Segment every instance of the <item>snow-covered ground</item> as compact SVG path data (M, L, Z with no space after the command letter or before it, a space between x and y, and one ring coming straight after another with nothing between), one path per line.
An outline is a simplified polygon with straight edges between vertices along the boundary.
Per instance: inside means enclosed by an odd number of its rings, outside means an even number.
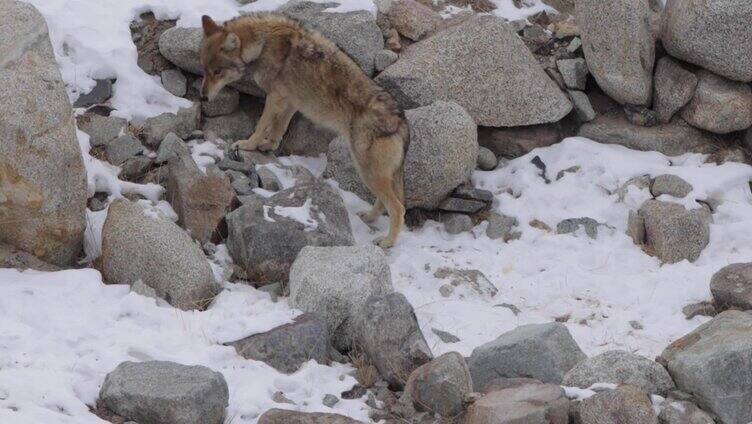
M752 167L738 164L707 165L700 154L672 158L574 138L514 160L504 169L473 174L473 183L495 193L494 210L519 219L521 239L507 243L485 237L485 222L469 233L449 236L438 223L430 222L416 231L404 230L396 247L388 252L395 288L406 295L414 307L424 334L435 355L450 351L468 354L476 347L521 324L563 319L584 352L590 355L610 349L626 349L652 358L670 342L704 322L708 318L685 319L680 310L685 304L710 299L708 285L711 275L725 264L752 259L752 196L748 182L752 176ZM202 364L223 373L230 387L229 423L254 423L267 408L294 408L271 400L273 394L280 390L302 410L338 412L367 422L367 408L362 400L342 400L331 409L321 404L325 393L338 394L355 384L350 365L323 366L310 362L293 375L283 375L261 362L246 360L222 344L290 321L301 312L290 309L284 300L273 304L268 295L250 287L224 282L225 289L206 312L184 312L130 292L126 285L103 285L100 273L90 269L46 273L0 269L0 423L27 424L102 423L87 408L95 402L103 377L122 361L168 360L186 364ZM55 50L72 99L92 86L92 78L117 77L113 102L122 116L141 118L177 108L185 101L167 93L156 78L146 75L136 66L136 53L127 25L142 12L153 10L158 18L179 18L178 26L197 25L201 14L208 13L220 20L234 16L240 9L233 0L30 0L47 17ZM676 173L695 187L683 204L698 208L695 199L712 199L719 203L711 229L710 243L696 262L664 265L644 253L624 234L628 212L650 196L647 190L631 189L622 202L612 191L634 176ZM106 191L114 198L128 192L139 192L152 201L154 208L172 216L169 205L157 201L163 188L117 181L118 169L85 155L90 191ZM447 298L438 289L451 281L433 276L443 267L478 270L499 290L495 297L458 286ZM564 218L591 217L613 228L602 227L595 241L582 234L556 235L527 225L535 218L553 227ZM355 214L370 206L351 193L342 191L357 242L366 243L387 230L387 217L378 220L379 234L374 234ZM96 256L104 212L92 212L87 231L87 254ZM285 164L301 164L320 176L325 158L282 158ZM529 161L537 154L547 166L548 185ZM212 262L218 277L228 259L223 245ZM446 344L432 332L434 328L452 333L462 341ZM196 156L222 154L210 146L192 146ZM370 2L347 0L343 9L372 8ZM580 170L557 179L557 172L578 165ZM279 1L259 0L253 7L274 7ZM88 152L88 136L79 132L82 149ZM501 10L512 0L497 0Z

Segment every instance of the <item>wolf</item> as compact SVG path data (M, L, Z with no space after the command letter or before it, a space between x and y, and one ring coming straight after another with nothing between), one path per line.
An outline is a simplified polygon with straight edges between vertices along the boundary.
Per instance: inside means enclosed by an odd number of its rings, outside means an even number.
M409 130L403 111L393 97L364 73L358 65L332 42L316 31L302 26L299 22L279 14L267 13L239 17L219 25L209 16L202 16L203 37L200 50L200 60L204 75L200 94L205 101L214 98L223 87L249 74L266 94L264 109L253 134L246 140L240 140L232 145L238 149L268 151L277 149L293 115L298 112L316 124L332 130L348 141L350 153L361 179L377 199L371 209L358 214L365 223L370 224L386 211L391 223L387 236L373 241L383 248L393 247L404 222L405 211L403 165L409 141Z

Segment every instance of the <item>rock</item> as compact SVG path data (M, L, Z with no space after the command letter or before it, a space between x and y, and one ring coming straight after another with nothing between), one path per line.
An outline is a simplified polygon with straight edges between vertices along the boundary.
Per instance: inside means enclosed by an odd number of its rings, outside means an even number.
M96 114L84 114L78 118L78 128L90 136L89 144L93 147L104 145L110 141L126 133L128 124L126 120L121 118L103 116Z
M230 254L234 260L245 272L248 279L261 284L278 281L287 281L291 264L304 246L349 246L354 244L348 214L340 195L330 186L323 181L299 185L279 192L268 198L257 197L227 215L228 234L227 245Z
M454 103L438 102L428 106L408 111L406 115L410 130L410 144L405 158L404 169L405 193L407 208L435 209L458 185L467 181L475 168L477 160L477 131L472 119L460 106ZM351 159L346 140L338 136L329 146L324 177L333 179L339 183L340 188L354 193L370 203L374 198L362 182Z
M183 140L174 133L168 133L163 140L159 144L159 148L157 152L157 156L155 159L155 163L160 164L167 162L171 159L183 156L190 156L190 150Z
M459 415L464 409L464 401L472 390L473 384L469 370L464 358L458 352L450 352L440 356L416 369L409 377L405 387L405 394L418 411L429 411L444 417L453 417Z
M240 355L247 359L262 361L283 373L290 374L296 372L303 364L312 359L321 365L329 365L330 340L326 322L321 319L314 314L304 314L299 316L291 323L280 326L266 332L252 335L237 341L224 343L224 345L233 346Z
M709 212L703 208L687 210L681 205L674 203L655 200L648 200L642 206L638 212L645 222L646 238L646 243L660 260L665 263L675 263L686 259L691 262L696 261L709 241L709 225L711 218Z
M0 268L13 268L19 270L24 270L31 269L39 271L53 272L62 270L61 268L43 261L29 253L22 251L4 243L0 243Z
M752 420L752 378L748 372L743 372L745 366L752 361L752 315L739 311L725 311L700 326L695 330L670 344L660 356L666 361L668 370L680 390L693 394L702 408L712 412L718 417L720 423L746 423Z
M519 238L522 234L517 231L512 230L519 224L516 218L496 213L492 213L487 217L488 225L486 232L487 236L492 239L501 239L505 242Z
M580 123L581 122L588 122L593 120L597 116L586 93L579 91L568 90L568 93L573 105L573 108Z
M557 234L564 234L575 233L581 226L589 238L596 239L598 234L598 227L602 225L592 218L584 217L582 218L570 218L562 221L557 224Z
M715 73L734 80L748 82L752 81L752 36L747 27L752 15L752 3L741 0L721 0L710 2L702 0L691 0L685 1L671 0L666 2L661 39L665 48L672 56L700 66Z
M380 30L376 23L374 14L369 11L363 10L340 13L331 13L324 10L338 4L334 2L321 4L305 1L300 2L291 2L279 9L280 12L316 30L333 42L358 64L367 75L372 75L374 70L374 56L384 48L384 41Z
M337 396L330 394L326 394L328 395L325 395L322 401L322 403L326 406L331 408L335 406L339 402L339 398Z
M573 90L585 90L587 79L589 73L587 65L584 59L580 58L568 59L557 60L556 64L558 69L564 80L566 87Z
M458 337L452 334L445 331L433 328L431 330L442 342L447 343L456 343L462 340L458 338Z
M202 112L205 117L214 117L227 115L237 110L239 103L239 92L231 87L224 87L213 100L201 102Z
M161 73L161 81L164 88L173 95L180 97L185 97L187 90L187 79L180 69L173 68L171 69L163 70Z
M471 200L476 200L484 203L491 204L493 201L494 197L493 193L487 190L479 189L474 187L468 183L461 184L453 191L451 196L455 198Z
M474 226L472 220L468 215L457 213L450 213L442 216L442 220L446 233L454 235L471 231Z
M465 286L484 296L493 297L498 293L498 289L488 279L481 271L474 269L464 269L445 267L441 267L434 272L433 276L437 278L451 280L451 287L456 287Z
M538 379L543 382L560 383L566 373L586 357L563 324L558 323L524 325L501 335L495 340L474 349L468 361L476 391L483 389L488 382L499 377L530 377Z
M746 310L752 309L752 263L735 263L727 266L721 269L713 275L710 285L710 289L716 304L722 309L735 308Z
M170 221L146 214L139 205L124 199L117 199L111 203L102 231L102 273L105 280L110 283L123 284L132 284L141 279L146 284L156 290L158 295L172 305L183 310L194 309L201 309L211 301L218 291L211 269L202 251L180 227Z
M705 301L686 305L682 308L682 313L685 315L686 319L691 319L698 315L703 316L708 316L713 317L718 313L715 307L712 302Z
M168 168L167 197L172 207L178 216L178 224L185 229L196 240L202 245L212 240L221 221L230 210L235 195L228 177L217 168L212 166L206 169L206 173L202 172L190 155L182 155L169 160Z
M632 239L635 244L640 245L644 244L646 240L645 222L643 217L633 210L629 210L628 220L626 234Z
M478 128L478 139L481 146L488 148L498 156L513 158L523 156L536 148L549 146L559 142L565 135L560 132L556 125L549 124L526 127L508 128Z
M704 70L697 72L698 83L691 101L680 112L683 119L693 126L716 133L723 134L747 129L752 126L752 88L747 84L726 79Z
M95 85L87 94L80 94L73 104L73 108L84 108L106 102L112 95L112 81L108 79L97 79L95 81Z
M281 145L281 150L285 155L317 156L328 153L329 145L336 137L336 133L332 131L318 126L300 114L296 114L291 121L287 131L283 137Z
M139 141L129 134L124 134L109 142L104 146L108 161L114 165L120 165L127 160L132 158L142 153L143 151L143 147Z
M562 385L572 387L587 388L597 383L627 384L638 388L650 394L657 394L665 396L668 391L674 389L674 384L668 372L659 364L641 356L624 351L612 350L582 361L569 371L563 378Z
M647 0L620 0L608 3L597 0L578 0L576 6L577 22L582 32L583 48L588 67L600 87L612 98L622 104L650 105L652 96L652 78L655 55L655 43L650 31L649 22L650 9Z
M236 111L227 115L212 117L208 117L204 119L203 130L213 138L219 138L229 142L234 142L239 140L248 139L253 132L259 119L262 106L256 104L250 105L246 103L240 106Z
M204 31L200 28L174 27L163 32L159 38L158 44L161 55L175 65L184 70L197 75L203 75L203 69L200 63L199 53ZM264 97L264 93L256 84L250 74L239 81L229 85L234 88L244 93L259 97Z
M407 111L406 116L410 129L410 143L406 154L404 167L405 197L408 208L419 208L432 209L460 184L468 180L476 165L478 154L477 131L471 118L465 110L456 103L444 102L437 102L431 105Z
M442 19L439 14L427 6L414 0L397 0L393 1L388 13L388 17L392 27L398 31L403 36L416 42L438 28L442 23Z
M541 424L569 424L569 401L564 395L564 390L559 386L552 384L532 383L490 392L474 403L468 409L467 416L464 422L468 424L513 424L518 423Z
M582 401L577 409L575 423L580 424L657 424L658 420L649 397L641 390L633 386L623 385L614 390L602 391Z
M32 6L23 2L3 1L0 5L0 71L0 143L0 223L0 241L27 252L50 264L63 267L70 265L77 259L82 249L86 219L86 205L87 193L86 174L76 133L69 99L52 50L45 18Z
M555 83L546 74L524 43L503 19L492 16L479 16L442 31L405 49L397 62L390 66L376 78L377 82L393 94L405 109L428 105L438 100L453 101L462 106L478 125L501 127L529 125L559 121L571 111L571 104Z
M363 424L363 423L342 415L325 413L312 413L278 409L271 409L262 414L258 421L258 424Z
M623 115L600 115L590 122L583 124L578 135L601 143L622 145L631 149L645 151L656 151L669 156L681 155L689 152L706 154L716 151L715 140L712 135L686 125L674 122L666 124L660 124L653 127L644 127L631 124Z
M303 248L290 269L289 285L290 291L289 306L308 312L316 313L326 320L335 347L340 350L351 347L357 336L355 322L363 306L369 297L389 294L393 292L389 268L383 251L374 246L329 247L318 247L308 246Z
M377 72L380 72L384 70L389 66L396 62L399 58L398 54L390 50L385 49L378 52L374 57L374 66Z
M140 363L130 362L123 362L107 375L100 391L100 398L108 409L121 416L143 423L223 424L226 409L229 403L229 395L227 383L221 374L203 366L189 366L163 361L149 361Z
M685 198L693 189L692 185L687 182L682 178L675 175L667 174L656 176L652 183L651 190L652 195L656 197L665 194L679 198Z
M486 171L490 171L495 169L498 164L498 161L495 154L487 148L483 147L479 147L478 152L477 163L477 167L482 170Z
M659 121L658 116L656 112L644 106L624 105L624 114L629 122L635 125L646 127L651 127L657 125Z
M454 197L449 197L440 202L437 209L448 212L456 212L468 214L476 213L487 206L486 203L476 200L456 198Z
M412 307L403 294L399 293L392 293L384 295L371 296L367 299L355 317L354 325L357 344L368 357L379 373L389 384L392 389L397 390L402 389L408 377L415 369L431 360L433 356L420 329Z
M136 156L126 160L121 166L121 172L120 176L126 180L131 181L141 180L147 173L153 163L152 159L146 156Z
M164 113L154 117L147 118L143 124L142 131L145 145L156 150L163 139L170 133L174 133L182 139L186 139L191 136L191 133L197 129L198 122L200 114L199 104L195 104L188 108L180 108L177 114L168 113Z
M674 115L678 111L692 99L698 82L697 76L693 73L685 69L669 56L665 56L658 61L656 68L654 80L654 108L658 115L659 120L664 123L668 123Z
M660 424L715 424L714 419L708 414L700 409L693 403L686 401L675 401L668 401L663 404L663 408L658 416Z

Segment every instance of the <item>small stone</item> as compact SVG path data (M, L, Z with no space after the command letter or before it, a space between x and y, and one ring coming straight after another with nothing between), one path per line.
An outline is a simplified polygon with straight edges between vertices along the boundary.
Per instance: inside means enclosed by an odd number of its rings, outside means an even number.
M399 56L398 54L391 50L382 50L376 54L374 60L374 65L377 71L380 72L387 68L389 66L394 63L398 60Z
M442 342L447 343L456 343L461 341L461 339L454 335L445 331L433 328L431 330Z
M477 164L478 168L485 171L490 171L495 169L498 163L497 159L494 153L490 150L484 147L479 147L478 151L478 155Z
M112 81L108 79L95 80L95 85L90 92L80 95L73 105L74 108L84 108L106 102L112 95Z
M458 234L471 231L474 226L472 220L468 215L456 213L451 213L442 215L442 221L444 224L445 231L449 234L455 235Z
M716 304L721 310L731 308L744 310L748 310L752 309L752 263L736 263L724 267L714 274L711 280L710 289Z
M183 140L174 133L168 133L159 145L157 156L155 159L155 163L160 164L167 162L172 158L186 155L190 156L190 152Z
M625 115L630 123L644 127L652 127L658 124L658 117L656 112L644 106L625 105L624 108Z
M324 405L330 408L334 407L339 401L339 399L337 396L330 394L326 394L323 399L322 402Z
M173 95L180 97L185 97L187 90L187 79L181 70L177 68L170 69L164 70L161 73L161 81L164 88Z
M653 196L658 197L664 194L679 198L685 198L693 189L692 185L687 182L682 178L675 175L667 174L656 176L651 187L651 192Z
M575 111L577 118L580 122L589 122L596 118L596 114L588 97L587 94L581 91L576 91L568 90L568 93L572 102L574 111Z
M563 220L557 224L557 234L564 234L575 233L581 226L589 238L596 239L598 234L598 227L602 225L592 218L585 217L583 218L572 218Z
M562 76L567 87L573 90L585 90L586 87L587 77L589 73L585 59L579 58L574 59L563 59L556 62L558 69Z
M705 301L687 305L682 308L683 313L687 319L691 319L697 316L706 316L713 317L718 313L714 305L710 302Z
M492 239L501 239L505 242L512 240L517 239L521 236L521 233L513 230L518 224L518 222L516 218L496 213L492 213L487 217L488 225L486 232L487 236Z
M108 160L114 165L119 165L131 158L142 153L143 151L143 147L139 141L129 134L124 134L109 142L105 145L105 150Z
M440 210L448 212L457 212L471 214L479 211L487 206L487 204L483 202L475 200L457 198L455 197L449 197L439 203L438 208Z

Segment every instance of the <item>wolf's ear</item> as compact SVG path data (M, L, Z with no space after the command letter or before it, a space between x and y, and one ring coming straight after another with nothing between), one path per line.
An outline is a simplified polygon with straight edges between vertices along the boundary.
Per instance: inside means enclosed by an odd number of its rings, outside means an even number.
M234 33L230 32L225 38L225 40L222 46L222 49L227 52L232 52L239 48L240 44L240 38Z
M215 22L212 18L206 15L202 15L202 24L205 36L210 36L222 30Z

